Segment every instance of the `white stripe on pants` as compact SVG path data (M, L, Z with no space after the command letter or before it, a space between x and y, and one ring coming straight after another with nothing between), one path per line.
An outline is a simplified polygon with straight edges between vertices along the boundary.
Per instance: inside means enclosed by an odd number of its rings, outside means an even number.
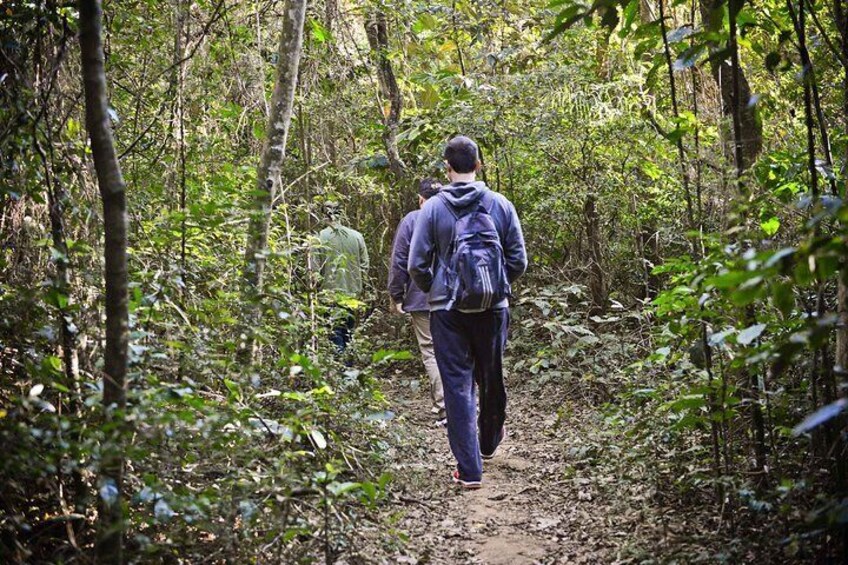
M424 365L430 381L430 390L433 406L443 411L444 409L444 396L441 378L435 357L433 343L430 330L430 316L429 312L412 312L411 315L414 329Z

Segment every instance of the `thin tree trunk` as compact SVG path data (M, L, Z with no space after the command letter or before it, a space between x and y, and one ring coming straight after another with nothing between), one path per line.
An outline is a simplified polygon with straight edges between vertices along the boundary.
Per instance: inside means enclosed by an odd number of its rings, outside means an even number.
M53 169L53 151L49 160L38 139L38 131L33 131L34 147L42 162L47 187L48 211L51 228L52 246L56 253L56 271L53 281L53 287L59 295L58 302L63 368L66 381L64 385L79 395L79 366L76 335L71 313L67 304L70 299L70 284L68 248L64 222L64 207L67 197L60 180ZM69 407L72 413L76 413L76 399L72 395ZM48 147L52 145L49 124L48 126Z
M180 237L180 266L183 283L182 287L184 297L187 291L186 271L187 265L186 247L187 243L187 210L186 173L185 108L185 96L184 91L185 75L184 44L186 15L183 0L175 0L175 35L174 54L176 98L175 111L176 120L178 168L177 173L179 188L179 199L181 216Z
M721 454L719 424L718 420L719 408L717 405L717 395L714 389L715 381L713 367L713 355L712 348L709 343L708 326L707 322L702 319L701 326L701 346L704 352L704 368L707 373L709 391L707 397L709 404L711 439L713 459L713 470L716 482L715 489L716 501L719 506L724 499L724 488L721 482Z
M816 165L816 151L814 131L813 104L813 89L815 77L807 48L806 36L805 7L803 0L799 4L797 14L791 0L787 0L786 4L798 38L798 48L802 66L805 120L807 139L807 166L810 177L812 200L817 201L820 196L818 181L818 171ZM835 386L833 382L833 374L830 367L827 341L819 347L821 358L821 371L813 377L813 386L817 379L822 388L822 401L828 404L835 399ZM824 281L818 280L816 311L818 318L822 319L825 313L824 292ZM820 227L816 224L815 235L819 235L821 231ZM813 410L818 409L818 405L814 405Z
M646 299L651 295L650 282L650 272L649 261L646 254L642 223L639 217L638 210L636 204L636 197L635 193L631 193L629 203L630 212L636 223L633 235L635 248L640 264L641 270L643 275L642 288L642 294L641 298Z
M387 112L380 108L383 115L384 130L383 137L390 169L397 180L401 181L405 176L406 166L400 157L397 140L400 117L402 112L402 96L388 54L389 47L388 30L385 13L380 10L371 14L365 24L365 30L377 69L378 80L382 97L389 101L389 107Z
M699 234L698 251L699 255L703 255L704 251L703 246L704 212L703 207L703 191L702 164L700 142L700 109L698 101L698 96L700 87L698 79L700 70L694 65L691 69L692 101L693 114L695 118L695 125L693 135L694 143L695 165L695 185L697 220L697 227ZM696 0L692 0L690 11L691 23L694 29L696 23L697 13ZM694 46L695 40L693 39L689 46Z
M740 127L734 122L734 147L738 147L744 156L744 160L738 161L750 166L762 150L762 125L757 115L756 105L752 103L750 86L741 68L728 64L725 57L711 57L710 62L712 74L718 86L721 95L724 115L732 118ZM721 28L724 15L723 8L725 0L699 0L704 27L709 30L717 30ZM730 0L730 4L735 4L737 0ZM731 25L735 31L736 26L735 22ZM731 38L735 45L737 39ZM714 50L719 46L713 45ZM737 11L741 8L741 2Z
M176 133L175 137L177 158L177 180L179 188L180 228L180 253L179 257L180 277L182 281L181 290L181 297L184 310L189 293L187 272L187 204L186 167L185 97L185 38L188 34L186 28L187 15L184 0L175 0L174 6L175 26L174 51L174 85L176 92L174 118L177 123L173 128ZM183 380L185 369L185 350L180 349L178 356L179 380Z
M325 21L324 19L325 26L330 33L332 33L334 26L335 21L338 16L339 9L338 4L338 0L325 0L324 6L325 8Z
M76 414L79 391L79 370L76 332L68 306L70 299L70 285L68 248L64 222L64 206L67 199L61 180L57 174L50 111L50 95L53 90L58 91L56 78L67 51L67 39L72 35L66 23L55 58L52 81L36 80L37 98L40 102L40 107L37 117L33 122L32 138L34 147L41 161L44 172L51 232L52 246L56 253L55 261L56 271L53 280L53 289L58 293L57 306L59 313L61 352L66 386L75 393L70 396L69 408L72 413ZM37 77L42 75L42 34L38 35L35 72ZM45 130L47 152L43 149L40 139L39 124L45 122Z
M744 0L729 0L730 19L729 46L731 57L731 105L730 109L732 116L734 143L734 157L736 169L736 180L741 192L745 192L742 177L746 167L746 155L744 143L742 139L742 131L744 126L742 113L743 99L743 78L739 60L736 18L743 5ZM726 81L721 81L721 88L724 94Z
M243 275L243 298L248 311L247 324L243 331L244 339L240 349L242 362L250 362L253 357L253 326L258 320L260 296L263 288L272 206L281 181L281 173L286 154L286 147L292 116L303 42L303 32L307 0L287 0L279 43L276 78L266 130L266 134L257 176L258 184L249 226Z
M605 312L607 297L606 283L601 262L600 223L596 207L596 195L589 193L584 204L584 219L586 227L590 265L590 278L589 285L592 302L592 314L599 314Z
M744 0L729 0L729 48L731 60L732 106L732 115L734 139L734 156L736 168L736 181L739 195L747 194L743 176L746 168L745 151L745 143L742 138L743 119L742 114L742 76L740 68L736 19L744 3ZM742 374L747 380L748 390L747 394L751 412L751 429L753 440L755 467L759 484L764 485L767 478L767 451L764 428L765 424L760 401L760 383L756 371L743 370ZM745 308L745 322L750 325L754 324L756 319L753 307Z
M53 248L57 251L56 268L56 273L54 285L59 294L69 300L70 292L69 262L67 241L64 223L64 208L67 197L59 178L55 175L47 181L52 185L48 192L48 201L52 242ZM59 307L60 319L63 364L67 387L75 393L79 393L79 365L76 334L71 313L66 306ZM72 399L70 407L72 413L76 413L76 401Z
M338 160L337 137L338 135L335 120L333 116L328 116L326 123L326 136L321 135L327 146L327 158L333 166L336 166ZM338 0L325 0L325 15L324 22L328 32L333 33L336 18L338 17Z
M640 20L642 24L649 24L655 20L654 14L651 6L649 0L639 0L639 4Z
M103 207L104 227L106 338L104 361L103 405L107 419L120 418L126 403L125 379L127 370L128 320L127 217L125 186L114 145L108 108L104 53L102 41L102 6L100 0L79 0L80 39L87 128ZM122 498L122 486L124 459L122 444L123 425L118 425L116 434L107 440L102 447L100 486L100 519L97 549L98 563L119 563L123 561L123 542L124 520Z
M799 5L799 11L797 16L791 1L787 2L790 16L799 39L798 50L802 65L802 70L805 86L809 91L810 101L814 110L821 140L825 162L831 171L833 171L833 162L831 145L823 110L814 68L807 44L804 17L806 12L805 5L805 0L800 0ZM835 176L830 175L828 179L832 194L836 196L838 194ZM809 135L812 135L813 120L811 111L807 122L810 129ZM805 93L805 109L807 103Z
M457 49L458 61L460 68L461 76L466 76L466 69L462 50L460 44L457 25L457 13L456 0L453 0L451 10L451 17L453 36L453 40Z
M659 0L658 4L661 34L663 42L665 56L670 84L670 93L674 118L677 125L679 125L679 110L677 98L676 83L675 79L670 47L667 36L667 29L665 9L664 6L665 0ZM695 225L692 200L690 186L690 177L683 144L682 136L677 136L676 145L678 152L678 164L680 171L687 211L688 229L693 230ZM693 250L696 248L693 243Z
M843 266L838 285L838 310L839 322L836 339L836 364L843 377L848 369L848 267ZM842 59L848 62L848 16L842 4L844 0L833 0L836 23L840 32ZM848 135L848 65L843 64L842 118L844 134ZM843 154L842 177L848 170L848 144ZM848 193L842 195L843 198L848 198Z

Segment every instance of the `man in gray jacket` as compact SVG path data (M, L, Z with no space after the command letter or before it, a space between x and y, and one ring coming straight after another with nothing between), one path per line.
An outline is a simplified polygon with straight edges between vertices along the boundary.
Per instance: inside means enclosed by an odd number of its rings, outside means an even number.
M410 241L420 210L413 210L406 215L398 226L393 245L388 282L388 288L394 310L400 314L408 313L411 317L413 326L424 365L430 381L430 392L433 404L432 411L436 416L436 423L443 426L446 422L443 387L435 356L430 328L430 316L427 294L420 290L410 278L407 269ZM419 208L440 191L442 185L434 179L426 178L419 182Z
M408 271L419 288L429 293L430 319L436 359L443 382L449 443L458 464L452 479L465 488L480 488L482 481L482 459L492 457L505 436L506 398L503 370L503 356L508 330L510 283L526 272L527 259L522 230L514 206L503 196L488 189L484 183L475 179L481 165L477 145L468 137L460 136L450 140L444 152L451 184L425 203L417 218L409 250ZM480 389L480 418L475 422L476 405L475 382Z

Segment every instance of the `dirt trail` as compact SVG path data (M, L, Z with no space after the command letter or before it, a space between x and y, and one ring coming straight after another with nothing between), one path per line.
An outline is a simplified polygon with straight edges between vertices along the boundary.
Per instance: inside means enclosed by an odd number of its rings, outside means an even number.
M409 437L406 443L393 449L396 497L381 521L392 525L400 536L409 536L400 551L389 558L388 562L510 564L608 562L610 545L605 540L604 510L595 505L591 477L581 477L567 460L569 435L577 433L578 423L563 421L561 417L569 411L551 404L551 400L525 388L511 389L507 422L509 436L493 460L484 462L484 487L476 491L463 491L451 484L449 477L455 463L449 451L445 428L434 426L424 390L413 390L408 381L401 380L386 393L397 416L390 425L401 426L399 437Z

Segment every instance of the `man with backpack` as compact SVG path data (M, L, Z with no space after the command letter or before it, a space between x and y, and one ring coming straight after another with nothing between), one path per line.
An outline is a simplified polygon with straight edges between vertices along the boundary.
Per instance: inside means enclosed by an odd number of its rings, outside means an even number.
M458 464L452 479L464 488L479 488L482 483L482 459L492 458L506 434L505 421L506 397L503 372L503 358L509 321L508 298L511 292L510 284L526 271L527 259L522 230L514 206L503 196L488 189L484 183L475 179L481 165L477 145L464 135L448 141L444 154L451 184L425 203L417 219L410 246L408 269L410 275L419 288L429 293L430 319L436 359L443 382L449 444ZM480 390L480 413L476 423L475 381Z
M410 279L407 269L410 242L420 210L413 210L404 217L398 227L393 244L388 281L388 288L394 312L410 315L424 365L430 381L430 392L433 405L432 410L438 425L446 425L443 389L438 367L436 363L430 328L430 318L427 294L422 291ZM440 191L442 184L432 178L425 178L419 182L419 208Z

